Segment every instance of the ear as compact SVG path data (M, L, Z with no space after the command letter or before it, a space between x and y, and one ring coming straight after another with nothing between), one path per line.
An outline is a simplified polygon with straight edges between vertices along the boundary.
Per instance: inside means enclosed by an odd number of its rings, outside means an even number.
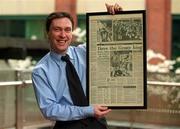
M45 34L46 39L50 40L50 33L48 32L46 33Z

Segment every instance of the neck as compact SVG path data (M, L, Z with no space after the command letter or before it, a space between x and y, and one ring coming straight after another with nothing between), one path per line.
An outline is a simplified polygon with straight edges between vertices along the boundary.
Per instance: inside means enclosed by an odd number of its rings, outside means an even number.
M67 54L67 50L65 51L60 52L55 50L51 49L51 51L57 54L62 55L66 55Z

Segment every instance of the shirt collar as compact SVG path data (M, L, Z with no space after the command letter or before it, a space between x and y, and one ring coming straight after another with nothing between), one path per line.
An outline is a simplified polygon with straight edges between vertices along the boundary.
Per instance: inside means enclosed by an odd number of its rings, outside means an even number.
M64 55L60 54L59 54L51 50L50 53L51 56L58 61L62 59L60 58ZM72 53L70 49L72 49L71 46L69 46L67 52L68 56L69 54L70 60L73 60L74 58Z
M68 56L69 54L70 60L72 59L73 61L74 57L72 51L69 49L73 49L71 48L73 47L69 46L67 52Z

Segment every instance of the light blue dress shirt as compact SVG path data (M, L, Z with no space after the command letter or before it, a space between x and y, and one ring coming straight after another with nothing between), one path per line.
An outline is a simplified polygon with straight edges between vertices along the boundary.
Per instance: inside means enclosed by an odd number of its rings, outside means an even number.
M70 96L69 89L66 77L65 66L66 66L66 62L62 61L61 58L62 55L58 54L54 52L51 51L43 57L37 64L34 69L32 73L32 79L36 97L41 111L46 118L51 120L62 121L75 120L82 119L84 118L93 116L94 112L92 106L78 107L80 106L74 106L72 100ZM86 95L86 45L84 44L77 47L70 46L68 49L67 53L70 57L70 59L76 69L82 84L83 89Z

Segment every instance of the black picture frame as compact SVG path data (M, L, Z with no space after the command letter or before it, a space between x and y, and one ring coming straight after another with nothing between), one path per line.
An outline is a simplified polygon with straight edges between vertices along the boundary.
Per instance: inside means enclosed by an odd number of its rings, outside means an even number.
M147 88L146 55L146 14L145 10L136 10L134 11L123 11L119 12L114 15L110 14L107 12L95 12L86 14L86 27L87 33L86 37L87 43L87 92L88 100L90 105L96 104L100 104L108 107L114 109L147 109ZM123 73L122 67L125 71ZM116 57L118 59L112 59ZM128 58L126 62L125 58ZM125 65L123 67L123 61ZM114 83L112 82L114 78ZM132 94L135 93L135 95Z

